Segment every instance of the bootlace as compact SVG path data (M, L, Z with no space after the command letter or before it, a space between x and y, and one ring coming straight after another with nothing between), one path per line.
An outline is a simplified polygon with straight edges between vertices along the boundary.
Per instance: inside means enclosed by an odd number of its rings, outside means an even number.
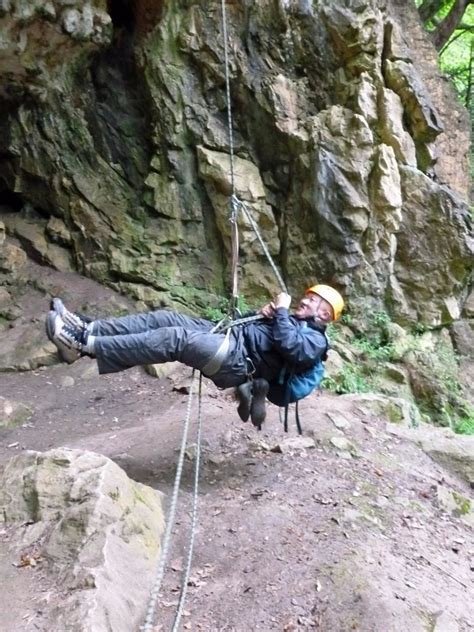
M80 330L65 323L63 323L62 331L62 335L67 339L69 344L75 349L82 350L83 345L85 345L87 341L86 338L87 330Z

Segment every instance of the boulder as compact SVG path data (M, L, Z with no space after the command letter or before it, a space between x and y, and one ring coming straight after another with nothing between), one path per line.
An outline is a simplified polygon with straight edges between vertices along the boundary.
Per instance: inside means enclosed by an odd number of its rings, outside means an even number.
M32 416L33 412L31 408L21 402L9 400L2 396L0 396L0 428L11 428L23 424Z
M16 322L15 326L4 330L0 330L0 371L24 371L34 369L40 366L48 366L58 362L57 349L52 343L48 341L44 332L44 325L37 326L37 324Z
M402 163L416 167L416 149L414 141L403 125L404 108L400 98L394 91L384 88L379 99L380 119L379 123L380 127L380 133L384 143L392 147L398 160Z
M42 570L60 582L63 597L61 605L43 606L43 616L49 620L48 631L59 632L66 630L78 632L127 632L138 627L143 620L160 547L160 538L164 524L160 493L130 479L111 459L97 454L63 448L44 453L29 451L10 460L1 476L0 514L9 527L23 525L17 540L11 543L11 555L35 546L35 559L43 559Z
M417 443L421 449L450 472L458 476L473 487L474 483L474 435L458 435L448 428L439 428L426 424L421 424L416 428L406 428L398 426L391 426L387 428L388 432Z
M425 436L420 439L420 444L423 450L436 461L461 478L468 482L474 488L474 436L455 435L452 431L448 431L445 437L440 437L434 434Z
M369 416L375 416L379 418L385 419L395 424L400 424L407 427L417 426L420 421L420 415L416 406L412 403L404 399L394 397L384 396L376 394L366 393L367 394L347 395L341 395L340 397L352 402L363 415Z
M437 497L439 505L454 516L461 519L474 527L474 510L472 500L455 490L440 485L437 489Z

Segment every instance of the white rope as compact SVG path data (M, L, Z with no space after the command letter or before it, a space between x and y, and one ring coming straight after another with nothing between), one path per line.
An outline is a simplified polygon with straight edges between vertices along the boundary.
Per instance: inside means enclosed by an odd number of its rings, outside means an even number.
M193 368L190 391L189 395L181 445L176 474L174 484L170 509L161 552L153 586L151 592L144 623L141 629L144 632L149 632L152 630L157 601L163 578L168 555L172 529L174 525L178 495L182 472L187 442L187 438L191 413L191 408L195 379L195 371Z
M257 237L283 291L287 292L286 286L259 232L256 224L245 204L238 199L235 192L233 126L231 106L228 49L227 25L226 21L225 0L221 0L224 44L225 70L228 127L231 183L232 193L231 199L232 249L232 286L233 310L237 307L236 302L238 298L238 266L239 248L238 217L239 209L243 209ZM159 562L150 596L144 623L141 628L142 632L151 632L153 625L157 602L168 556L172 529L174 525L179 490L183 466L191 413L191 408L195 379L195 370L193 370L190 390L177 469L174 483L171 504ZM183 575L180 597L172 631L177 632L184 606L191 567L196 528L198 488L201 445L202 412L201 414L202 378L201 374L199 386L198 428L192 512L191 529L186 568Z
M226 84L226 99L228 123L229 149L230 159L231 183L233 196L235 193L234 164L234 156L233 133L232 131L233 127L231 106L230 89L229 67L228 48L227 22L226 17L225 0L221 0L222 18L222 22L224 45L225 78ZM232 221L237 219L232 217Z
M202 372L199 379L199 396L196 447L194 478L194 485L192 507L192 513L187 561L186 567L183 573L180 596L172 632L177 632L184 607L190 575L195 537L196 532L197 516L198 493L199 487L199 474L201 454L202 415Z
M239 205L235 203L236 198L235 193L234 158L233 127L230 88L229 57L228 54L228 39L225 0L221 0L222 24L224 47L225 79L226 87L226 102L228 130L231 185L230 213L231 233L231 291L232 299L229 308L229 312L234 316L237 309L238 297L239 297L238 282L239 244L238 219Z
M283 292L288 293L286 286L280 273L274 262L266 245L261 236L256 223L252 216L250 211L247 207L244 202L238 200L240 206L244 212L252 227L255 233L270 264Z

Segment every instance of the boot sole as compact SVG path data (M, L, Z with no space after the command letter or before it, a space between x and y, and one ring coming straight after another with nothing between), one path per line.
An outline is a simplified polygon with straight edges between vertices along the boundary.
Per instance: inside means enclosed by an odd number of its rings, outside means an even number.
M49 340L54 343L54 331L55 315L50 312L47 317L46 320L45 324L46 328L46 333Z
M251 385L250 383L246 383L237 387L236 391L239 402L237 410L238 414L240 418L243 422L247 422L250 416L252 395Z
M269 387L268 381L258 378L253 381L253 394L250 414L252 423L259 428L265 420L266 416L266 397Z

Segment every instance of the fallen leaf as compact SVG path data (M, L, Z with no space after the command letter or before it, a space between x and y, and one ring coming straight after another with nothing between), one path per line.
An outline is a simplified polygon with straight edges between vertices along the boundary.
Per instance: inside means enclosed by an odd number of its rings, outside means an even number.
M36 554L31 555L27 553L22 553L20 559L20 563L14 563L13 565L19 568L24 567L30 566L31 567L35 567L43 559L39 553L34 553Z

